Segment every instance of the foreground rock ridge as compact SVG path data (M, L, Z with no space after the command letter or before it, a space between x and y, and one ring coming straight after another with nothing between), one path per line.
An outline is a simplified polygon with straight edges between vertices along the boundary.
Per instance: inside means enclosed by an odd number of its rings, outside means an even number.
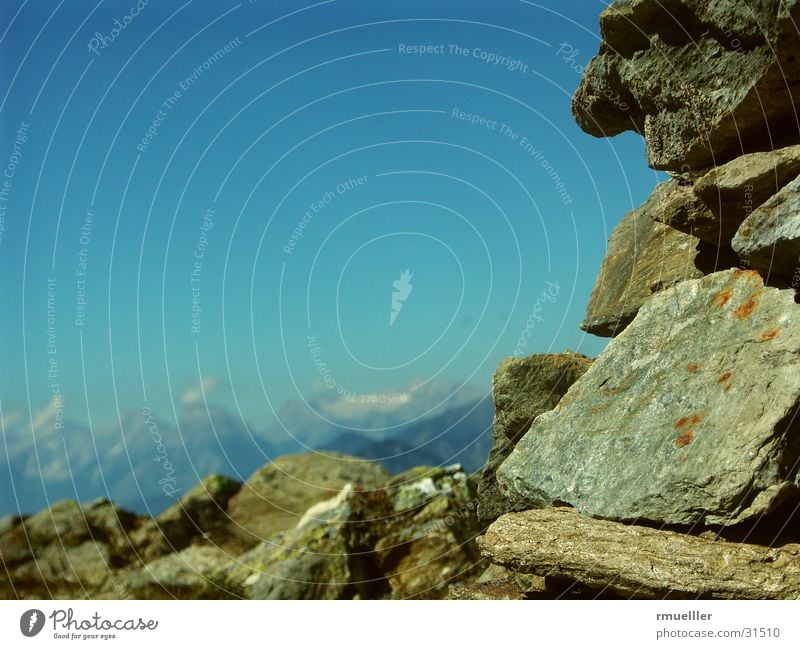
M249 598L262 599L441 598L451 583L470 584L487 566L474 541L480 531L476 515L477 481L456 465L444 468L420 467L392 477L372 462L341 454L319 452L283 457L255 472L243 485L225 476L210 475L172 506L154 518L136 516L104 500L83 504L63 500L32 516L0 518L0 598L145 599Z

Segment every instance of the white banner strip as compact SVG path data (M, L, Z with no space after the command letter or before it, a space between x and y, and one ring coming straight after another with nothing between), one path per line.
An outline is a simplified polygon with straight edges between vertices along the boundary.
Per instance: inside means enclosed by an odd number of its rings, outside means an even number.
M374 646L386 649L415 646L464 648L509 646L538 647L612 646L641 648L679 646L797 648L800 644L800 602L727 602L693 601L488 601L392 602L370 601L338 602L180 601L12 601L0 602L0 647L97 645L124 647L243 647L257 642L257 646L347 648Z

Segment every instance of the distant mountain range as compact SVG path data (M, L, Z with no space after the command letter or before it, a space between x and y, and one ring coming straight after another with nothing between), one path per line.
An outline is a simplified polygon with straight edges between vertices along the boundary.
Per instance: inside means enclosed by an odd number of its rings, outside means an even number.
M338 436L324 446L328 449L348 453L376 461L393 473L397 473L418 465L443 465L461 463L467 471L474 472L481 468L486 461L491 445L491 428L494 409L491 398L487 396L473 403L448 409L443 413L424 418L417 422L402 427L388 438L374 440L365 435L350 432Z
M3 425L4 436L0 441L0 517L8 513L37 511L60 499L87 501L106 496L132 511L158 513L208 473L220 473L242 480L279 455L312 449L337 451L372 459L394 473L418 465L447 465L459 462L469 471L476 471L485 463L491 443L492 402L490 396L461 395L426 411L420 403L409 409L387 414L385 410L368 421L381 426L366 426L368 413L352 417L353 431L346 424L332 425L317 416L306 425L295 405L285 407L281 413L293 409L293 430L313 432L303 437L287 435L282 425L257 431L232 412L220 407L192 404L183 407L178 414L178 426L170 425L149 410L128 411L120 420L91 430L86 426L65 420L62 428L55 429L55 412L34 413L35 443L30 421L20 416L6 416Z

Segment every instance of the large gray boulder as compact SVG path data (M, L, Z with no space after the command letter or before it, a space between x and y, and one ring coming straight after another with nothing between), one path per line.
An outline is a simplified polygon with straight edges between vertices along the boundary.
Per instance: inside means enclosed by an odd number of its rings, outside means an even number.
M731 524L766 512L785 498L796 498L800 452L800 311L794 301L794 291L766 287L756 271L726 271L682 283L649 299L629 327L613 341L582 377L575 382L555 409L538 417L496 474L501 487L533 507L545 507L560 502L570 504L584 514L629 522L640 518L661 523L688 524L700 523Z
M515 504L500 490L495 477L496 471L537 416L555 407L571 385L590 367L592 360L583 355L568 351L560 354L538 354L522 358L510 357L503 360L495 372L492 384L495 413L493 428L493 445L478 488L478 516L481 521L490 521L503 513L516 509Z
M778 193L751 213L741 226L733 240L733 248L751 265L767 277L787 280L800 275L800 175ZM795 288L799 286L795 280L794 284Z
M599 54L589 63L573 101L573 111L581 128L599 138L634 129L646 138L648 160L651 167L681 173L697 172L745 153L760 150L782 136L794 144L800 139L794 108L800 98L800 57L796 56L800 39L797 26L800 12L798 0L616 0L602 13L600 22L602 38Z

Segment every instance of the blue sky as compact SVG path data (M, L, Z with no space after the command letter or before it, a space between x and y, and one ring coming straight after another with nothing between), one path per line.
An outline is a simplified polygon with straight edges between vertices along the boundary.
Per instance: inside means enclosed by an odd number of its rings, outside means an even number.
M0 102L0 165L10 173L0 244L3 303L0 399L4 415L18 411L28 418L61 394L64 416L76 421L106 421L145 404L168 417L203 379L207 397L263 425L281 404L333 389L360 400L406 398L422 385L467 383L487 391L493 370L503 356L570 349L596 355L606 343L578 329L611 230L625 212L642 202L659 178L645 166L643 141L632 134L601 141L581 132L571 117L570 102L583 66L597 50L600 1L305 2L71 2L6 0L0 8ZM407 268L412 288L391 325L393 284Z

